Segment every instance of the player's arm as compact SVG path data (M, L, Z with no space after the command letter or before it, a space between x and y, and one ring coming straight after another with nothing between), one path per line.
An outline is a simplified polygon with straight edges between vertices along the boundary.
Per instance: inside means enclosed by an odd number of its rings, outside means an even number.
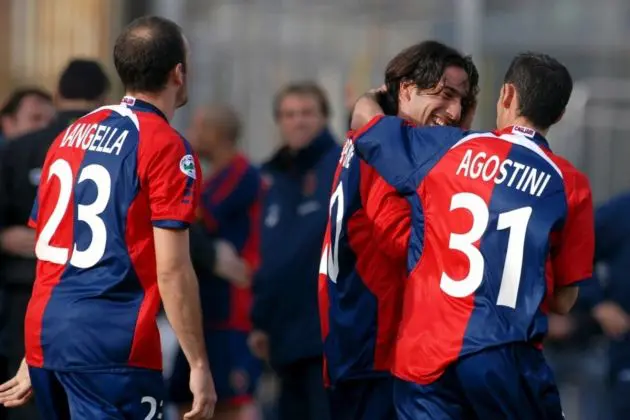
M411 194L415 192L420 180L430 168L430 162L440 156L464 136L465 132L455 127L414 127L401 118L388 116L377 116L355 134L355 149L358 155L377 171L385 180L389 184L402 194Z
M578 297L577 283L592 278L595 242L594 237L594 214L591 190L587 179L583 174L571 174L571 179L566 179L568 212L561 234L559 247L552 261L554 270L555 288L551 309L556 313L565 314L570 311Z
M404 262L407 257L411 225L411 208L407 199L401 195L381 177L372 170L365 162L361 162L361 196L368 219L372 221L373 242L390 258Z
M139 153L139 171L141 179L141 187L148 191L155 246L158 286L167 316L191 367L207 369L208 364L203 335L201 309L197 279L193 269L190 255L188 226L194 221L196 208L199 202L200 180L199 165L197 159L193 157L188 144L173 131L163 132L158 131L151 138L152 143L141 141Z
M169 229L153 227L155 245L158 286L166 314L191 367L208 368L208 363L203 333L201 309L197 279L190 260L189 233L187 229Z

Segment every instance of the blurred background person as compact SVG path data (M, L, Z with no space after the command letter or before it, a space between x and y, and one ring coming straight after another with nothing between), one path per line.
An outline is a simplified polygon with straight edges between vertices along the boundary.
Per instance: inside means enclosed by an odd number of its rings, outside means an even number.
M595 227L596 241L595 260L599 267L599 280L581 291L590 302L593 316L609 341L607 357L608 367L607 376L609 388L611 420L627 419L630 414L630 286L629 278L630 266L630 193L624 193L614 197L599 207L595 214ZM583 328L583 323L578 323L575 328Z
M262 204L261 264L253 282L254 300L252 319L255 328L250 337L251 350L263 360L268 360L280 379L280 391L278 414L280 420L326 420L329 416L328 402L323 384L322 348L317 301L317 283L322 242L328 215L329 196L336 165L340 155L340 145L327 127L330 111L328 100L322 88L311 82L291 83L281 89L274 99L273 111L283 145L261 168L267 187Z
M199 212L200 222L191 227L191 255L199 283L209 363L212 367L218 399L214 418L218 420L252 420L257 418L253 395L262 370L262 363L252 355L246 342L251 328L249 313L251 306L250 275L259 265L259 232L261 181L258 172L238 150L238 140L241 130L241 122L236 112L228 106L214 106L198 109L195 113L187 138L205 165ZM180 419L190 408L192 396L188 390L189 369L184 354L179 350L169 385L170 400L179 407Z
M42 89L31 87L19 88L13 91L0 110L0 129L1 127L0 141L11 140L31 132L45 128L53 119L55 114L55 110L53 106L52 97L49 93Z
M102 105L110 86L109 79L99 63L94 60L70 60L60 77L55 98L57 114L55 119L45 128L21 136L6 144L4 151L0 156L0 196L5 197L0 202L0 246L1 250L0 273L5 295L5 312L8 319L4 330L9 372L16 372L24 354L24 318L35 275L35 232L27 224L39 182L40 174L48 148L58 134L76 119ZM8 419L36 419L37 415L34 404L30 403L23 407L11 410Z

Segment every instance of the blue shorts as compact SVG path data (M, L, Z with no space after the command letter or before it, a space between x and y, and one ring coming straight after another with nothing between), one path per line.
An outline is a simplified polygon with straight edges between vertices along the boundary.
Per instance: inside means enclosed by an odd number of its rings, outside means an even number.
M162 407L166 395L162 373L158 371L129 369L113 370L105 372L62 372L30 367L29 371L34 392L35 400L39 411L46 420L88 419L94 420L131 419L162 419Z
M329 394L332 420L390 420L396 418L396 414L393 399L393 377L381 377L368 379L347 381L341 382L330 389Z
M531 419L544 420L563 420L563 416L559 394L552 372L547 364L541 351L528 344L511 344L490 349L464 357L449 367L438 380L428 385L420 385L396 379L394 386L394 400L399 420L435 420L494 419L527 420Z
M247 343L248 333L234 330L212 330L205 333L206 345L209 360L219 404L239 405L251 402L253 398L258 381L262 373L263 366L261 362L250 353ZM172 375L169 381L168 389L170 401L178 405L192 403L192 395L189 390L189 366L181 349L177 355Z

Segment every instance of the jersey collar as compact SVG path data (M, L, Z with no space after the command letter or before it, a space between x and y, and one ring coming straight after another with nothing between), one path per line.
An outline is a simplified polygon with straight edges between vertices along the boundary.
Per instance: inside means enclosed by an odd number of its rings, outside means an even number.
M126 96L121 100L121 104L135 110L149 112L154 113L168 122L166 115L159 109L151 103L141 100L131 96Z
M536 143L536 144L545 148L551 150L548 142L546 138L540 133L533 129L526 127L518 125L512 125L505 128L496 132L498 135L505 134L511 134L525 137L531 140Z

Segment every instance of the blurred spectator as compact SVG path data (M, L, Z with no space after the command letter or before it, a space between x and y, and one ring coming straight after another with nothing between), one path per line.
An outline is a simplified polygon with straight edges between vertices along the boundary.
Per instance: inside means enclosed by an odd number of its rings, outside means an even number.
M593 315L610 341L608 355L611 405L614 420L628 419L630 410L630 281L630 209L630 192L614 198L597 210L595 215L596 243L595 260L605 267L605 276L600 276L600 282L594 282L581 291L590 304Z
M102 105L110 85L109 80L98 62L87 60L72 60L61 75L58 85L55 104L58 112L56 119L44 129L27 134L9 142L0 158L0 197L4 197L0 203L0 247L2 251L2 259L0 263L0 276L5 294L7 323L4 333L6 339L3 346L7 354L9 374L16 372L24 355L24 318L35 275L35 238L34 231L26 226L28 221L39 181L41 169L48 149L54 138L76 119ZM9 419L36 419L37 415L33 403L22 408L10 410Z
M43 129L53 120L55 112L52 102L52 96L44 90L36 88L21 88L13 91L0 111L0 116L1 134L2 140L11 140L15 138L37 130Z
M327 127L330 112L327 98L320 87L312 83L296 83L283 88L275 98L273 112L284 144L262 168L263 177L269 186L263 200L261 247L261 266L254 279L254 301L252 319L255 330L250 337L250 347L259 357L268 360L279 376L281 384L278 410L279 420L326 420L329 416L328 403L323 385L322 349L317 300L317 283L322 242L328 215L329 192L341 149Z
M209 362L212 369L218 400L214 416L216 420L249 420L254 418L255 408L253 402L255 390L262 369L261 362L252 355L247 346L247 338L251 328L249 313L251 305L250 274L259 265L259 232L261 180L258 172L238 150L237 142L241 129L240 117L229 107L214 107L199 110L195 114L188 138L201 160L205 160L209 167L205 171L199 211L201 222L190 227L191 256L199 282L204 323L204 330ZM190 409L192 398L188 388L189 366L181 349L177 356L169 386L170 400L179 406L180 418Z

